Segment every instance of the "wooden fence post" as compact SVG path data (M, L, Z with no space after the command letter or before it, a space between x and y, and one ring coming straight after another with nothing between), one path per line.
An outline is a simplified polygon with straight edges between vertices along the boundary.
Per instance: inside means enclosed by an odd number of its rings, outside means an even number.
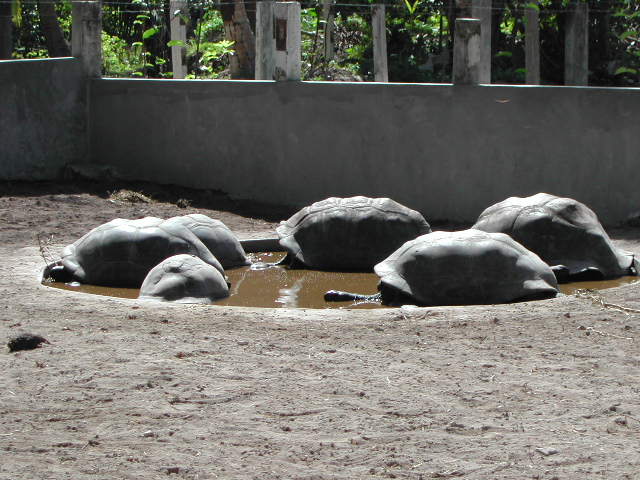
M6 1L4 2L0 2L0 60L12 58L13 48L13 23L12 6L11 2Z
M386 37L386 21L385 8L384 4L377 4L372 6L372 21L373 43L374 71L374 77L376 82L388 82L387 44Z
M531 2L525 9L525 56L526 84L535 85L540 84L540 51L539 28L539 9L540 7L538 2Z
M481 52L481 23L479 19L461 18L457 18L455 24L455 30L452 79L453 83L459 85L475 85L479 83L480 74Z
M492 56L491 52L492 18L492 0L473 0L471 10L472 18L479 19L481 24L480 57L480 62L479 83L487 84L491 84L491 70Z
M471 18L472 14L472 0L455 0L455 6L459 11L458 18ZM454 1L449 4L453 7Z
M568 6L568 10L565 38L565 76L564 81L565 85L588 85L588 4L580 0L572 0Z
M274 2L271 0L264 0L257 3L256 18L256 43L255 80L273 80L275 72L275 47L274 24Z
M323 50L323 54L325 61L329 61L333 59L335 54L333 42L334 22L334 15L331 6L334 0L322 0L322 18L325 22L324 27Z
M287 80L298 81L301 79L301 11L299 2L277 2L274 4L275 52L275 79L279 81Z
M102 71L102 42L101 38L102 26L102 5L100 1L82 1L72 3L72 55L80 59L85 75L91 78L97 78L101 77Z
M171 46L172 65L173 75L173 79L183 79L187 76L186 53L186 44L187 40L186 29L185 16L188 15L187 5L184 0L170 0L170 38L172 42L180 42L180 44Z

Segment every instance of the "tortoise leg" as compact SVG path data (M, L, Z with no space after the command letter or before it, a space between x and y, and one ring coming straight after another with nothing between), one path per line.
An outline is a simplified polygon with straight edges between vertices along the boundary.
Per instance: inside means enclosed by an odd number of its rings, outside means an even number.
M406 305L410 305L423 306L413 298L401 292L397 289L390 286L384 283L381 283L378 288L380 289L380 293L379 293L382 304L389 306L396 307Z
M550 267L556 277L558 283L560 284L572 282L595 281L603 280L604 276L600 270L594 267L587 267L575 273L570 273L569 268L563 265L557 265Z
M555 276L557 281L559 284L566 283L570 282L570 275L569 268L564 265L556 265L550 267Z
M580 282L583 281L599 281L604 279L604 276L600 270L594 267L588 267L570 276L570 281Z
M308 268L293 255L288 251L283 259L271 265L282 266L287 267L291 269L304 269Z

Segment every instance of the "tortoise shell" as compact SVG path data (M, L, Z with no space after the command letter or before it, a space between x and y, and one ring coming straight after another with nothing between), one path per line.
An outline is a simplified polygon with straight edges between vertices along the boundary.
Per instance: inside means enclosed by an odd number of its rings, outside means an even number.
M632 254L618 250L613 244L593 211L583 204L570 198L563 198L544 193L539 193L529 197L511 197L484 210L472 228L489 232L499 232L507 234L524 246L538 255L550 266L563 265L567 267L570 275L576 275L587 270L598 270L605 279L631 274L634 261Z
M552 297L557 294L557 283L554 273L541 259L505 234L491 233L471 229L455 232L436 232L424 235L407 242L374 268L380 279L379 287L384 300L398 296L426 306L445 305L492 304Z
M421 214L388 198L372 198L357 196L348 198L332 197L313 204L302 209L286 221L282 222L277 229L280 245L286 249L296 262L308 268L343 271L371 271L374 265L386 257L406 241L431 231L430 226Z
M229 296L229 286L223 275L214 267L206 263L194 255L180 254L168 258L152 268L144 280L140 289L139 298L182 303L211 303L216 300Z
M82 283L108 286L127 287L139 287L150 270L165 259L171 256L184 253L197 256L223 273L223 268L220 263L206 246L190 229L178 222L167 222L157 217L147 217L135 220L116 219L93 229L71 245L63 248L61 264L71 275L72 279Z

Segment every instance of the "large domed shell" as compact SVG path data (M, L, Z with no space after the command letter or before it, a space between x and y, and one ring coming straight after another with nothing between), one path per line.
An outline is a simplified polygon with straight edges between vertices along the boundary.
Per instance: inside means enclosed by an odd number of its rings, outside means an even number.
M149 272L142 284L138 298L181 303L211 303L219 299L229 297L229 287L225 278L216 268L206 263L196 256L182 254L167 258Z
M146 217L138 220L117 219L95 228L73 243L63 249L61 263L75 281L88 284L123 287L139 287L150 270L165 259L174 255L184 253L197 256L223 273L223 268L215 257L199 239L185 226L177 224L167 224L161 219L153 217Z
M557 294L557 283L554 273L541 259L505 234L484 232L472 229L456 232L436 232L421 236L406 243L375 267L376 274L381 277L379 286L384 296L390 292L401 297L409 297L419 305L433 306L438 305L459 305L504 303L552 297Z
M634 261L632 254L618 250L613 244L593 211L583 204L570 198L563 198L544 193L539 193L529 197L511 197L486 209L472 228L489 232L499 232L507 234L527 248L537 254L549 265L566 265L571 276L589 269L597 269L605 279L630 274Z
M211 252L218 260L225 269L247 265L251 263L247 258L244 250L238 239L233 233L223 222L211 218L202 214L190 214L184 216L174 217L165 221L165 225L174 223L182 225L188 228Z
M280 238L280 245L286 249L295 260L309 268L344 271L371 271L374 265L387 256L406 241L431 231L430 227L421 214L387 198L371 198L359 196L348 198L332 197L305 207L279 226L277 232Z

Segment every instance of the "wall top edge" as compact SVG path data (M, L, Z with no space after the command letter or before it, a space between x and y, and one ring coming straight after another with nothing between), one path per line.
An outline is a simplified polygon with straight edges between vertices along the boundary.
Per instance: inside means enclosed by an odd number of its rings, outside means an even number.
M177 85L201 85L205 84L220 85L276 85L280 86L295 85L308 85L340 88L340 86L347 87L359 86L366 87L392 88L423 87L440 87L462 89L490 89L495 88L552 90L553 89L622 92L631 92L640 93L640 87L619 87L585 86L543 85L509 84L493 84L463 85L457 86L450 83L421 83L379 82L346 82L324 81L277 82L269 80L233 80L199 79L149 79L105 77L91 80L94 82L152 84Z
M29 59L20 59L0 60L0 65L7 64L32 63L43 62L73 61L78 60L74 57L55 57L53 58Z

